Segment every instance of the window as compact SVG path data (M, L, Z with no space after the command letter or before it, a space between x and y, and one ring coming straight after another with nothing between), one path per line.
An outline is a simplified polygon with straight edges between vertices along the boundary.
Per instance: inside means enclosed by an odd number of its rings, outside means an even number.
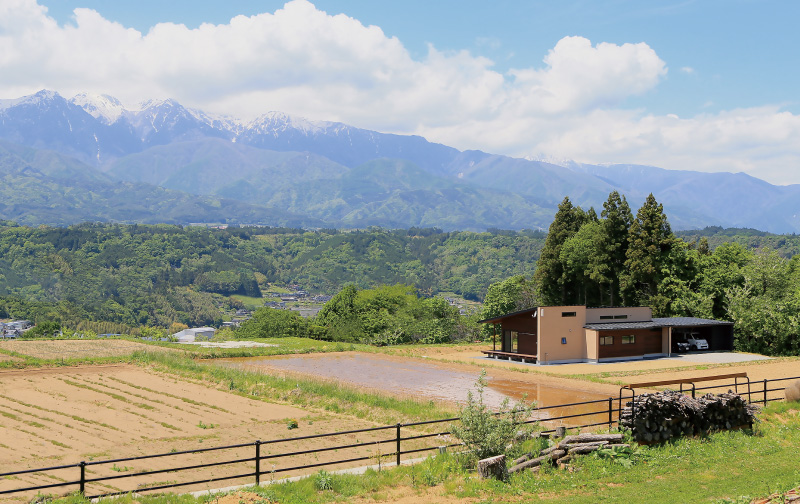
M602 320L610 320L615 319L620 320L624 320L628 318L628 315L624 314L622 315L601 315L599 318Z
M562 312L562 317L576 317L576 312Z
M561 340L561 344L567 344L567 339L566 337L562 337Z
M601 336L600 339L600 345L603 346L612 345L614 344L613 337L614 336Z
M625 335L627 336L622 336L621 344L635 344L635 335Z
M627 319L628 317L628 315L614 315L613 318L616 319Z
M600 320L610 320L614 318L614 316L612 315L602 315L598 318L600 318Z
M518 332L516 331L511 331L511 347L510 351L513 352L517 352L519 351L518 344Z

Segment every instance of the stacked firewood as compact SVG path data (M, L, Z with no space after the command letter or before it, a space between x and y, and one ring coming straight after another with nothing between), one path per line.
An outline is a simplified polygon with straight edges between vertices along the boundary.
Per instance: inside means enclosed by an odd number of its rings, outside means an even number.
M514 465L508 469L508 473L514 473L526 469L537 471L544 464L549 464L559 467L563 467L579 455L591 453L601 448L628 447L630 446L622 443L623 434L579 434L567 436L551 446L542 450L537 454L529 453L522 456L513 461Z
M708 394L696 399L675 391L668 390L662 392L637 396L634 401L627 403L620 416L620 425L632 431L633 438L640 443L660 442L684 435L698 435L714 431L752 425L757 407L748 403L738 395L731 392L716 395Z

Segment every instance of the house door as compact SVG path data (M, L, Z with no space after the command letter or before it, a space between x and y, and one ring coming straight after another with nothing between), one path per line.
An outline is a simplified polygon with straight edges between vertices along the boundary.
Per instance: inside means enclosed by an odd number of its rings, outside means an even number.
M518 352L518 332L507 330L503 332L503 351L508 352Z

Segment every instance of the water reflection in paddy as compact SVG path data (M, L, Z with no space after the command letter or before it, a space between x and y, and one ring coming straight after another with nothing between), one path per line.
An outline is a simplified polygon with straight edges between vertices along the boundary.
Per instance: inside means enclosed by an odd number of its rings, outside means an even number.
M418 398L462 403L466 401L468 391L473 390L480 371L468 372L452 369L436 363L407 359L395 359L373 354L348 353L344 354L317 354L294 356L235 358L215 360L220 364L249 370L272 371L284 371L292 373L301 373L401 395L409 395ZM577 389L559 388L537 383L531 375L529 381L490 378L484 394L484 402L493 407L499 406L506 397L516 401L526 395L528 401L535 401L539 407L572 403L608 398L608 396ZM542 418L600 411L608 406L602 403L562 409L555 409L542 412ZM593 418L584 417L576 419L573 424L593 423L607 420L607 413Z

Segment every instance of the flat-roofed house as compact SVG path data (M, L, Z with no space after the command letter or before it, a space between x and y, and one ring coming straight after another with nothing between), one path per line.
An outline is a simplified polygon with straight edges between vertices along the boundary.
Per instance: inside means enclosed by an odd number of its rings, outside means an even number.
M495 338L492 351L484 351L488 356L549 364L577 362L596 362L664 357L677 351L677 343L686 339L689 335L707 339L710 351L733 350L733 334L731 322L688 317L664 318L653 318L650 307L590 307L579 306L549 306L532 308L480 321L495 326Z
M216 329L209 327L202 327L198 328L193 328L185 329L172 335L179 343L189 343L197 341L208 341L212 339L215 333Z

